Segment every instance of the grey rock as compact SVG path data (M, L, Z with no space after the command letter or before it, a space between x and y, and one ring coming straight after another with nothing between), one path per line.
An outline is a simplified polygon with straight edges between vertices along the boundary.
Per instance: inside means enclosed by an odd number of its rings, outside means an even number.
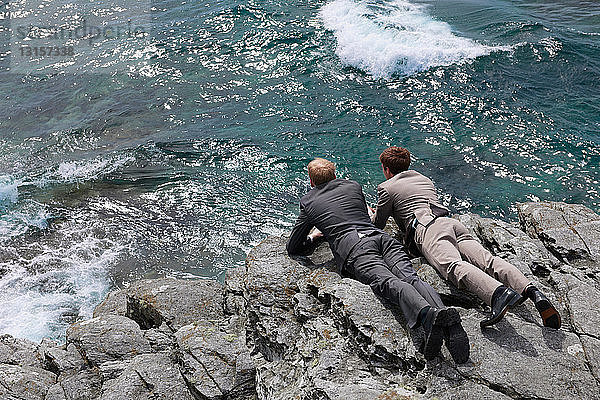
M180 328L175 334L181 354L185 377L187 382L194 387L196 392L206 399L243 399L250 398L254 395L255 367L248 348L246 347L244 321L239 317L233 317L228 321L200 321Z
M289 350L294 348L297 333L302 327L294 317L294 295L299 292L298 281L307 275L310 270L308 267L288 258L283 247L285 240L281 238L269 237L250 252L246 262L247 270L247 283L244 288L244 297L247 302L247 311L249 326L249 345L262 353L267 360L279 359Z
M49 387L44 400L67 400L64 391L62 387L59 383L57 383Z
M45 360L46 368L58 374L73 374L85 368L86 366L85 362L75 345L71 343L66 346L66 348L60 347L49 347L44 349L43 353Z
M523 203L517 205L521 226L531 237L538 238L556 255L563 260L570 261L585 258L598 262L600 261L600 216L588 208L582 205L570 204L559 202L539 202L537 203Z
M143 331L143 334L150 344L153 352L165 351L172 350L175 345L175 341L173 336L171 330L165 322L159 328L153 328Z
M417 399L420 394L412 387L421 387L418 380L411 383L411 371L422 369L425 362L416 351L415 332L410 332L398 311L374 296L369 287L331 272L326 265L330 255L324 247L319 248L315 256L298 260L296 268L283 254L285 239L270 238L255 249L247 263L248 284L245 293L248 310L252 313L250 331L262 339L254 342L259 353L254 357L257 365L257 398L352 398L352 393L360 393L360 398L382 397L382 387L406 390L402 395ZM503 399L508 398L594 398L599 385L595 373L597 361L585 356L583 340L574 332L544 328L537 312L530 301L513 310L497 327L481 331L479 321L484 318L477 301L446 283L427 265L430 274L419 274L442 291L455 304L472 306L473 310L460 310L472 345L471 363L455 367L446 348L437 363L443 366L443 373L429 364L423 373L427 378L426 397ZM574 302L565 296L554 274L566 274L569 279L588 279L584 282L593 288L593 281L580 270L566 272L538 240L529 237L515 227L478 220L480 234L492 251L510 259L522 260L528 274L558 307L565 321L569 321L573 306L579 310L596 309L589 306L589 297L599 297L580 289L569 296L581 296L582 303ZM278 276L294 276L284 286L268 273ZM587 336L590 355L596 348L595 337ZM596 335L589 326L579 331ZM600 326L592 317L589 325ZM363 371L365 375L356 374L350 371ZM588 298L588 306L583 304L583 298ZM287 340L281 340L284 334L289 335Z
M426 398L431 399L461 400L466 399L505 400L511 399L511 397L482 383L473 381L465 378L458 370L451 365L443 362L441 362L428 369L419 372L419 385L427 388L425 394Z
M580 340L576 334L568 332L540 327L515 318L509 314L493 328L481 330L479 326L480 314L474 311L463 313L463 324L469 335L471 343L471 362L457 367L464 376L500 390L511 397L553 399L590 399L596 397L600 389L598 383L590 372L585 359Z
M293 295L299 291L297 281L306 275L310 270L307 266L290 259L285 253L285 242L284 238L269 237L258 246L251 251L247 259L247 284L244 288L244 296L254 304L259 304L263 306L273 306L285 309L293 308Z
M442 392L439 393L434 397L440 400L461 400L466 399L489 400L506 400L511 399L511 397L498 391L496 391L487 386L467 380L456 386L451 386L447 388ZM427 398L433 398L432 396Z
M49 389L56 381L56 376L52 373L37 367L4 364L0 364L0 398L5 399L34 400L44 400L45 396Z
M244 294L247 299L251 335L256 337L248 343L258 351L254 357L256 364L256 392L259 399L293 399L391 398L395 394L407 395L407 398L421 398L418 393L410 391L388 379L370 372L385 365L395 371L412 367L415 350L403 326L396 320L393 312L376 299L370 288L352 280L344 279L330 270L331 253L326 246L321 246L312 257L301 259L299 263L286 257L283 251L285 238L269 238L251 252L247 262L247 284Z
M580 337L585 356L591 372L600 383L600 339L585 335L581 335ZM577 353L578 348L573 348L571 351Z
M47 339L38 344L4 335L0 337L0 399L5 400L42 399L46 400L191 399L248 400L261 399L378 399L600 399L600 317L600 264L595 257L595 214L588 210L558 203L525 207L520 220L527 234L516 225L468 214L457 217L488 250L514 264L545 292L561 313L564 326L559 330L544 328L531 301L515 308L496 326L482 330L478 322L484 318L484 308L479 299L445 281L422 259L412 260L419 276L439 291L445 303L458 307L471 343L471 359L463 365L454 365L445 347L440 357L427 362L417 350L422 339L422 329L409 330L399 309L374 295L369 287L337 274L328 245L322 244L312 256L291 260L285 253L286 238L268 238L250 252L245 266L228 271L224 285L208 280L188 281L165 279L139 281L125 290L113 292L95 311L94 319L73 324L67 333L67 344L60 346ZM578 243L565 229L573 233L572 226L581 238Z
M104 315L99 317L73 324L67 331L67 344L74 344L88 364L92 366L96 366L104 362L109 361L135 357L137 354L151 352L151 348L147 339L145 339L137 323L125 317L113 315Z
M336 264L329 246L326 242L318 246L316 250L310 256L300 260L311 269L321 269L335 272L337 268Z
M144 329L159 327L165 322L174 332L182 326L203 319L218 319L224 316L222 305L222 286L214 280L179 280L164 278L166 279L144 280L134 283L127 291L127 316L137 322Z
M2 335L0 338L0 363L5 364L36 367L41 369L43 360L38 350L38 345L28 340L24 339L15 338L10 335Z
M546 276L560 265L560 261L551 253L547 250L543 243L538 239L531 237L514 225L505 222L487 218L483 218L475 214L466 214L455 217L460 221L471 231L475 238L479 240L490 252L505 259L510 262L523 272L526 276L531 277L533 273L538 276Z
M121 289L119 290L113 291L108 294L104 301L99 304L94 310L93 315L94 318L104 315L114 315L125 316L127 312L127 296L126 298L127 290L125 289Z
M274 399L302 399L302 386L306 384L303 379L303 369L301 365L297 366L293 363L286 360L277 360L267 361L261 354L254 357L256 365L256 389L257 398L261 400Z
M99 400L170 400L174 399L181 400L195 400L189 391L177 365L168 353L161 352L152 354L141 354L130 360L122 373L116 378L104 382Z
M589 278L579 270L568 266L564 266L559 270L553 272L550 277L552 283L559 295L559 302L567 308L567 315L571 322L575 331L579 333L600 337L600 315L597 313L600 308L600 291L595 285L595 281Z
M366 362L362 354L355 351L355 343L346 339L342 333L335 329L336 323L333 319L320 317L309 321L305 326L305 333L297 348L304 352L303 357L310 361L304 363L304 373L303 380L307 383L300 386L303 398L347 399L352 398L369 399L404 398L418 399L422 397L417 392L407 389L397 382L392 381L382 374L374 373L373 361Z
M229 315L243 315L246 311L246 301L243 295L246 277L246 270L245 266L227 270L223 290L223 304L224 312Z
M302 330L298 334L294 356L278 360L268 361L261 356L255 357L257 364L256 389L258 399L366 399L418 399L423 398L417 392L408 389L402 384L372 371L368 363L354 351L354 346L336 328L336 324L332 318L321 316L307 321Z
M416 352L401 313L390 306L386 307L366 285L354 280L344 278L334 283L330 281L319 289L318 296L325 299L337 324L337 328L347 335L354 344L361 350L361 354L372 366L388 368L407 369L411 363L415 363Z
M65 400L91 400L95 399L99 396L101 391L102 381L97 369L90 369L65 377L60 377L59 381L56 385L60 386L60 389L53 387L53 393L56 389L56 395L63 396Z
M117 378L127 369L130 364L131 359L124 359L126 360L108 361L102 363L98 366L98 370L103 382L113 379Z
M305 293L296 293L293 298L295 303L294 308L294 313L297 319L302 322L312 318L316 317L322 313L324 309L324 305L315 298L315 297Z
M395 222L394 218L389 218L384 229L384 231L388 233L390 236L394 237L400 241L402 241L402 233Z

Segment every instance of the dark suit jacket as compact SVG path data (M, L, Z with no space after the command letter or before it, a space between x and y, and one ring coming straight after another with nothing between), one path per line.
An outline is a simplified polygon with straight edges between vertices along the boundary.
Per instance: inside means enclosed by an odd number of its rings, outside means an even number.
M357 182L343 179L336 179L313 188L300 200L300 213L287 245L287 250L289 255L309 255L317 245L306 238L313 226L321 231L329 244L335 259L339 273L345 264L349 254L360 241L362 237L377 233L384 233L373 225L369 217L365 200L361 187Z

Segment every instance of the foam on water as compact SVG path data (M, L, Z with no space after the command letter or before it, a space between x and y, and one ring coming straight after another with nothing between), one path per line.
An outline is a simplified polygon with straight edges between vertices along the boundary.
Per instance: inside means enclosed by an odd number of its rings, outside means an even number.
M14 181L10 176L0 176L0 209L7 206L9 204L16 202L18 197L18 186L19 182Z
M48 215L44 206L31 200L27 200L18 205L19 193L19 187L23 182L10 176L0 176L0 244L11 238L23 234L31 227L43 228L47 227L47 219Z
M34 201L28 201L7 213L0 213L0 243L25 233L32 228L45 229L48 225L48 219L50 215L45 206Z
M0 280L0 332L37 341L45 337L62 340L66 327L77 319L90 317L95 306L109 290L109 281L106 268L119 254L122 247L108 240L94 237L92 229L74 224L67 224L58 231L56 239L49 243L31 243L25 248L5 248L0 265L0 270L6 271Z
M41 188L46 188L50 185L57 185L75 183L96 180L113 172L134 159L129 156L116 155L111 157L99 157L89 160L65 161L60 163L57 167L48 169L43 175L33 179L25 179L28 177L17 178L10 176L0 176L0 243L12 238L23 234L32 228L44 229L48 227L48 220L51 216L45 205L29 199L19 202L19 187L31 185Z
M326 29L333 31L337 42L336 53L344 64L363 70L377 78L390 78L393 74L407 75L426 70L432 67L464 62L497 50L506 50L510 48L485 46L467 38L457 36L447 23L435 20L427 14L423 5L416 5L404 0L393 0L379 3L350 0L334 0L323 7L319 14Z
M95 218L85 209L72 210L51 226L52 212L48 205L36 201L28 196L19 197L19 187L38 187L47 190L51 187L98 179L115 171L133 158L114 157L64 162L34 179L17 178L9 176L0 176L0 334L8 334L37 341L45 337L63 340L66 326L78 319L91 317L94 308L106 294L111 286L108 268L123 251L125 246L105 236L104 221ZM42 236L31 230L35 228L43 232Z
M70 161L62 162L55 171L50 173L50 178L66 183L71 182L77 182L95 179L102 177L113 172L127 163L134 160L134 157L122 156L107 158L97 158L92 160Z

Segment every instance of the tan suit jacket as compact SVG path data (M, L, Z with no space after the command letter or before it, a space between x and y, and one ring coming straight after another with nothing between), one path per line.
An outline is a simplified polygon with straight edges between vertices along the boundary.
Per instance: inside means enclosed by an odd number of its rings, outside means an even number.
M431 180L418 172L413 170L407 170L396 175L378 185L378 201L375 213L372 217L373 224L381 229L385 226L389 217L393 216L399 228L405 232L415 216L421 224L428 225L434 218L431 208L432 205L446 209L439 202L436 190Z
M439 204L435 188L431 180L415 171L409 170L398 174L378 186L378 203L376 212L373 217L374 224L378 227L383 227L390 215L394 217L400 229L407 230L415 217L419 221L414 230L414 242L417 248L428 261L444 278L449 280L459 288L467 289L490 305L493 293L502 283L520 293L531 283L518 269L501 258L494 256L469 234L468 230L457 220L450 218L435 218L433 210L439 213L438 207L445 208Z

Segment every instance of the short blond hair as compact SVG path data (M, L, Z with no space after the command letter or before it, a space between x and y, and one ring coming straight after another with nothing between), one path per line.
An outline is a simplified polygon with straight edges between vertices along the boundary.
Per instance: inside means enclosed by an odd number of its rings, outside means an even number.
M308 170L309 176L312 182L316 186L328 182L336 178L335 173L335 164L328 160L321 158L316 158L308 164Z

